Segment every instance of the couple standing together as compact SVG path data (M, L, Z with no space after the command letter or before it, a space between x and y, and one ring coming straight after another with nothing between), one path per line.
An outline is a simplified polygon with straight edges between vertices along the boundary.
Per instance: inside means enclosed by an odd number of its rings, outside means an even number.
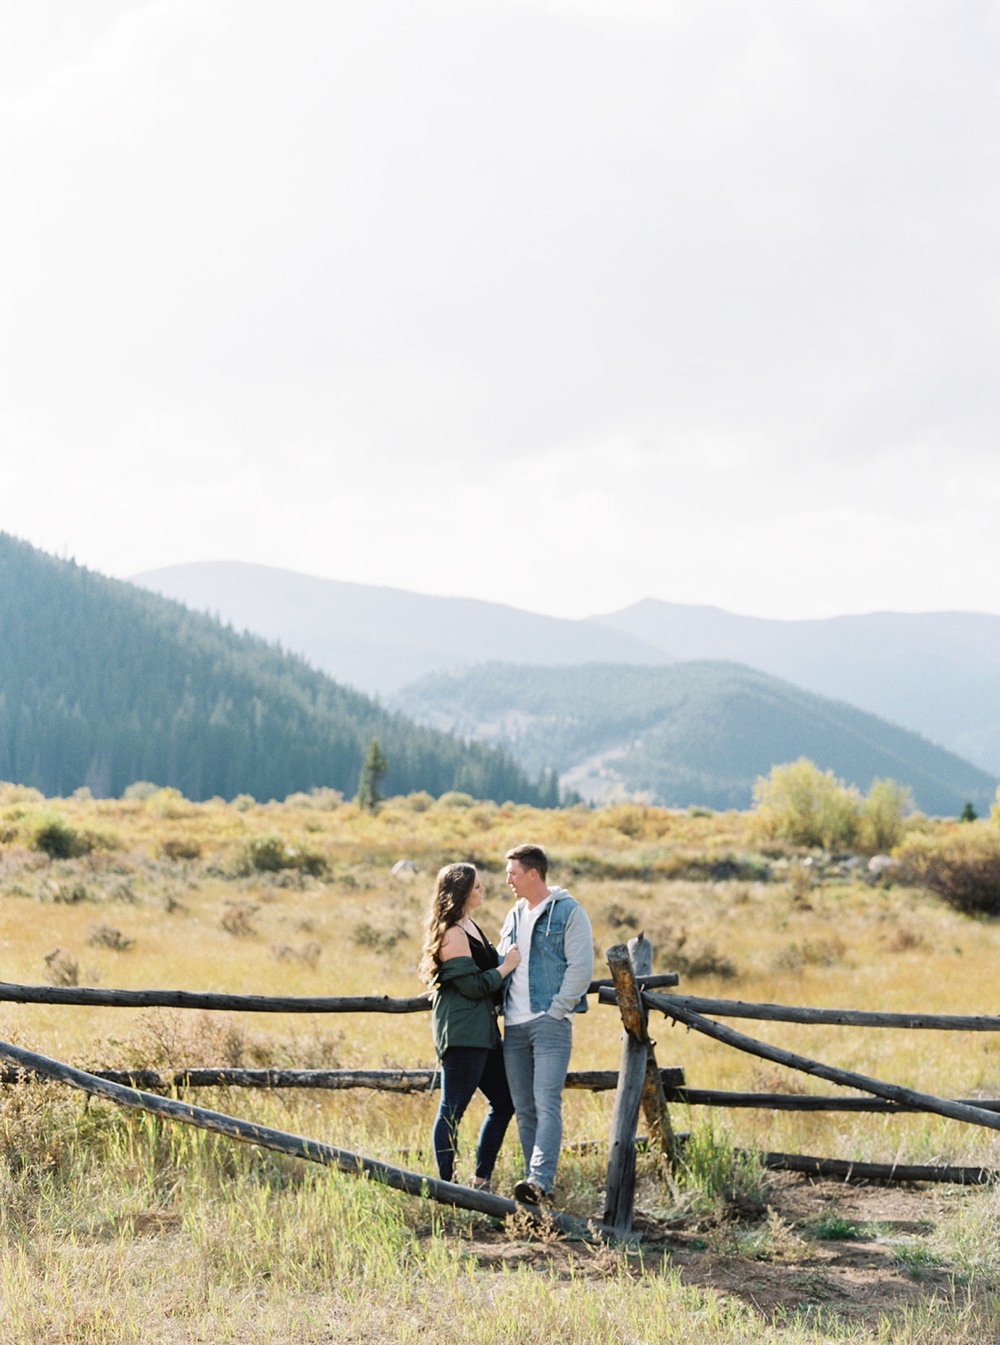
M442 1097L433 1132L436 1161L442 1179L453 1180L458 1125L473 1095L480 1088L491 1105L478 1139L476 1172L469 1185L488 1190L496 1161L511 1116L516 1115L526 1174L514 1187L514 1199L538 1205L551 1198L562 1139L562 1093L571 1051L573 1014L587 1010L586 993L594 970L591 924L582 906L564 888L547 886L548 857L541 847L525 843L507 852L507 882L517 899L503 922L498 949L491 945L471 915L486 898L482 882L473 864L451 864L439 872L429 917L420 975L434 988L433 1021L435 1044L442 1067ZM498 1005L506 1020L502 1042L496 1019Z

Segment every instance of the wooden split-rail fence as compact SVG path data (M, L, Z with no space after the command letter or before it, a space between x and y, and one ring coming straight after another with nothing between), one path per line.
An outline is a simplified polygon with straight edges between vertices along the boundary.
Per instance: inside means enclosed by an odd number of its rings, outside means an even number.
M9 1043L0 1042L1 1084L56 1081L128 1107L373 1179L400 1190L500 1218L519 1212L572 1236L628 1236L632 1230L639 1114L644 1113L650 1144L668 1167L677 1160L679 1141L670 1121L669 1104L813 1111L928 1112L1000 1131L1000 1099L946 1099L842 1070L768 1044L714 1021L717 1017L918 1030L1000 1032L1000 1018L875 1012L759 1004L660 993L678 984L677 974L652 975L653 947L642 935L607 951L611 978L592 982L588 992L619 1009L623 1030L619 1070L570 1071L567 1088L616 1091L609 1140L604 1218L599 1227L558 1211L522 1205L498 1195L446 1182L316 1141L234 1118L158 1092L219 1085L253 1088L376 1089L400 1093L432 1090L439 1082L436 1069L332 1070L185 1068L167 1074L149 1069L86 1072ZM660 1068L649 1032L649 1012L657 1012L730 1047L859 1092L849 1097L688 1089L681 1068ZM114 1007L162 1007L274 1013L410 1013L430 1010L427 997L283 997L166 990L121 990L0 984L0 1001ZM792 1154L766 1153L758 1156L765 1166L811 1174L884 1180L983 1183L1000 1175L986 1168L876 1164Z

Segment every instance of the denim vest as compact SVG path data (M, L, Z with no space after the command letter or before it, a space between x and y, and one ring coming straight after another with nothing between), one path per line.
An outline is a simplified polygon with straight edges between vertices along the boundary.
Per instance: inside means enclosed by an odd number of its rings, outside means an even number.
M564 894L551 899L549 905L536 922L532 931L528 972L530 1006L533 1013L543 1013L548 1010L554 997L559 993L568 964L564 946L566 927L573 912L579 908L579 903L562 889L557 889ZM502 929L498 949L502 957L517 938L518 911L516 905L508 914ZM574 1012L586 1012L588 1007L586 992L574 1007ZM504 982L505 998L510 984L509 979Z

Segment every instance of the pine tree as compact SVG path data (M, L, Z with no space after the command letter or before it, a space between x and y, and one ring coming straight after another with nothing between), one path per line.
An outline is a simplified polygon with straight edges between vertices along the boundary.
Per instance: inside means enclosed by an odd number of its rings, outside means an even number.
M389 769L389 762L377 737L369 745L361 773L357 797L357 801L360 806L374 812L383 798L380 787Z

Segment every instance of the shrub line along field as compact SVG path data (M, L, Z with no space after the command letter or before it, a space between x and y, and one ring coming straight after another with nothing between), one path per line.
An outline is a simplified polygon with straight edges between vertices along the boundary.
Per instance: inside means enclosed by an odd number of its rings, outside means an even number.
M652 1153L638 1155L637 1247L596 1250L538 1229L440 1209L429 1202L93 1100L25 1084L5 1088L0 1116L0 1289L4 1338L21 1341L408 1341L433 1329L444 1341L827 1341L982 1341L997 1337L1000 1205L993 1189L897 1188L765 1172L754 1152L815 1153L852 1161L998 1166L995 1137L939 1116L674 1109L675 1124L691 1129L682 1167L665 1174ZM988 885L997 825L910 819L894 843L899 864L870 868L857 847L819 850L768 833L758 814L695 815L635 805L551 811L415 794L368 812L322 791L276 803L192 803L170 790L126 800L43 799L31 790L0 786L0 944L5 982L301 997L415 995L423 919L434 871L441 863L470 858L485 872L489 894L482 924L495 937L507 898L499 876L505 849L528 838L550 850L554 877L588 906L599 953L643 929L654 945L657 972L679 972L681 992L700 997L928 1015L994 1015L999 931L988 914L969 913L966 893ZM0 1003L0 1038L85 1068L417 1069L433 1063L425 1015L342 1017ZM762 1025L760 1035L780 1048L933 1095L971 1099L1000 1096L1000 1047L993 1035L784 1023ZM219 1088L206 1106L425 1173L435 1096L280 1090L248 1093ZM558 1208L584 1221L600 1218L611 1096L568 1092ZM683 1067L690 1088L805 1094L799 1075L657 1023L659 1064ZM616 1070L620 1051L617 1011L595 1006L576 1027L573 1068ZM497 1186L508 1193L519 1173L513 1132L501 1153ZM936 895L951 864L961 895ZM469 1146L481 1109L462 1125ZM420 871L391 874L401 858Z

